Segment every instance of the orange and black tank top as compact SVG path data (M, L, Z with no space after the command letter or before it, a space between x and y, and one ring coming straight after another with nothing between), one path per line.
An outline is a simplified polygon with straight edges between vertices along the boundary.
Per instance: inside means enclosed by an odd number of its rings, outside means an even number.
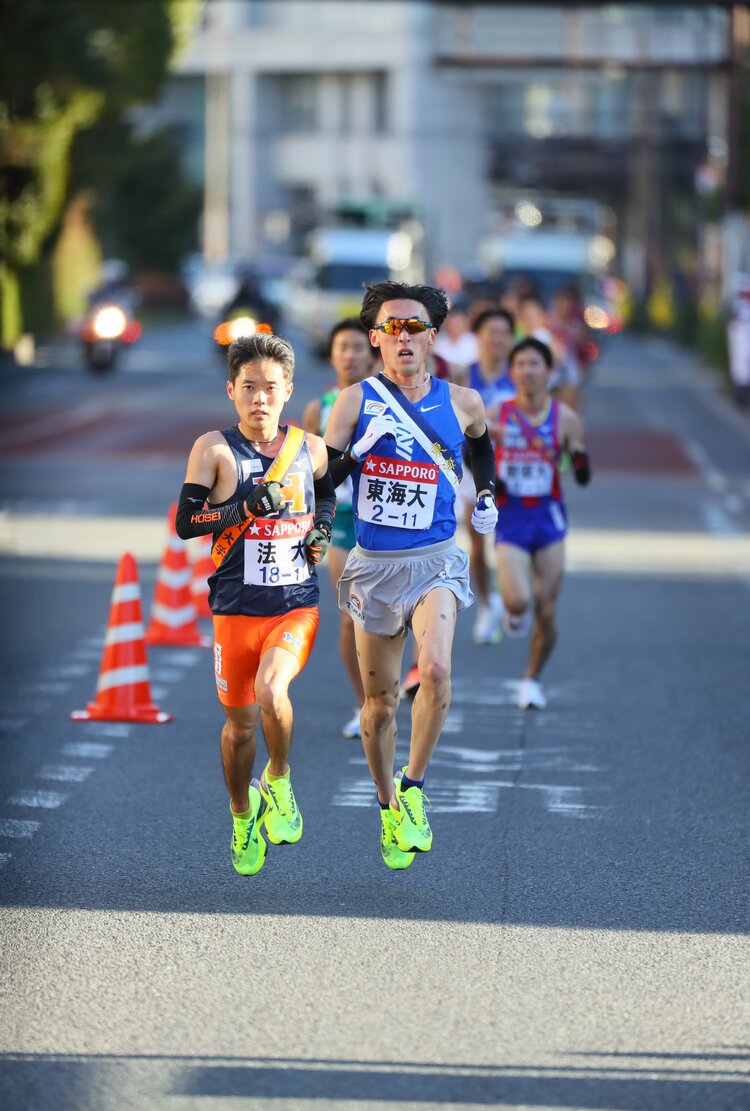
M231 549L220 566L209 578L209 605L214 614L258 616L278 616L293 609L317 605L319 589L316 571L307 561L304 538L313 526L314 507L313 468L307 444L303 443L289 469L283 487L287 503L283 510L267 517L255 519ZM237 466L238 484L235 493L220 505L229 505L246 498L272 463L272 458L257 452L239 430L238 425L221 432L234 455Z

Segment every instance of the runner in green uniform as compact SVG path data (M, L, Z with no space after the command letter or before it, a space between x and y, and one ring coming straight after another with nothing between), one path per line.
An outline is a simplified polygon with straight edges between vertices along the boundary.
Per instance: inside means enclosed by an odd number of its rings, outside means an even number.
M303 415L303 426L306 431L323 436L331 410L340 390L361 380L371 373L373 354L368 335L357 318L346 318L335 324L329 336L329 358L336 377L336 386L326 392L321 399L310 402ZM337 489L337 509L333 524L331 540L326 559L335 592L349 552L355 544L351 478L349 478ZM340 611L339 651L352 685L357 705L351 718L342 729L343 737L360 738L360 710L365 698L358 665L352 620L348 612Z

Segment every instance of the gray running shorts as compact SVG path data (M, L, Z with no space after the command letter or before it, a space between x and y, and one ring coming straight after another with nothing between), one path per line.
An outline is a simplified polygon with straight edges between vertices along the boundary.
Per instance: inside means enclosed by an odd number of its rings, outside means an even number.
M472 604L473 596L469 583L469 562L466 553L457 546L454 538L435 544L410 550L384 551L368 551L356 545L350 553L338 585L339 608L349 613L356 624L367 632L380 635L406 635L415 609L420 600L433 589L440 587L448 588L456 596L458 612Z

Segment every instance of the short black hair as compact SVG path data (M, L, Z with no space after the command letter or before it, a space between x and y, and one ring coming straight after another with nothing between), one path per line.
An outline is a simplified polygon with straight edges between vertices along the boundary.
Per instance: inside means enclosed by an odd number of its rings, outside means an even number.
M513 315L508 310L499 307L487 309L481 312L473 323L471 329L473 333L477 334L488 320L496 318L500 318L505 320L512 334L515 329L515 321Z
M362 324L359 318L355 317L348 317L340 320L334 324L329 333L327 343L327 353L330 358L335 338L341 331L354 331L363 334L367 339L369 345L369 337L367 331Z
M241 337L230 345L228 352L228 377L234 383L243 364L266 359L274 361L281 367L286 382L292 382L294 376L295 358L292 346L286 339L276 335L259 332L253 335Z
M533 350L540 354L549 369L553 367L553 358L552 353L548 345L542 341L532 336L529 336L522 339L515 344L510 353L508 359L508 366L512 367L516 356L524 350Z
M363 326L368 332L376 323L379 310L383 303L394 300L415 300L424 305L431 323L436 328L440 327L448 314L449 306L446 292L440 288L419 284L412 284L390 281L383 281L366 287L359 318Z

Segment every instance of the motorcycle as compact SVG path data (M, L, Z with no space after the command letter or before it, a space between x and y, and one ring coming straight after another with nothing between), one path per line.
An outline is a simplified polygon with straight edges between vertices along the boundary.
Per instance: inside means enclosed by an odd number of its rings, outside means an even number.
M122 347L132 344L140 338L142 331L140 324L129 315L121 305L114 302L104 302L93 305L83 324L81 335L84 358L87 367L98 374L114 369Z

